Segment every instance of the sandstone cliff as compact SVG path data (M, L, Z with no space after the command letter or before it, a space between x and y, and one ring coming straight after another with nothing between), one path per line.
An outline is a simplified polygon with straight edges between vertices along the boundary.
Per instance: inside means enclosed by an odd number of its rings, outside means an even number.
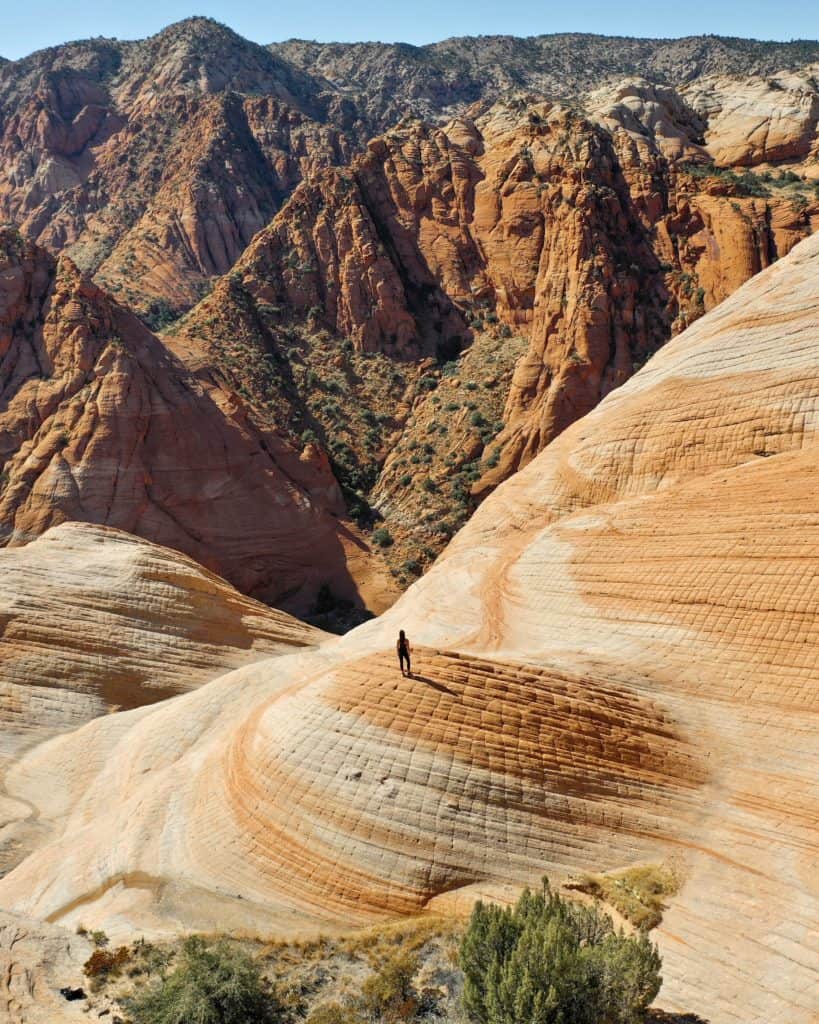
M366 548L353 527L339 518L343 508L337 485L322 460L305 457L274 428L254 421L240 397L189 371L138 320L93 285L64 257L58 263L8 230L0 235L0 464L0 536L5 544L21 545L67 519L113 526L191 555L244 591L272 601L290 600L296 607L308 609L321 585L328 585L350 600L357 599L358 587L349 572Z
M810 233L819 218L819 199L802 179L724 172L711 161L705 121L673 91L637 81L593 95L587 117L563 104L542 104L522 97L438 128L411 119L372 142L347 170L327 169L304 182L209 297L174 328L174 344L185 358L204 363L225 383L246 393L256 415L288 423L295 436L315 436L327 452L350 505L372 506L395 543L388 551L393 570L403 582L423 568L484 496L626 379L665 342Z
M819 956L814 929L819 903L814 871L819 804L814 683L819 666L816 606L818 410L816 384L819 240L809 239L664 348L648 365L489 497L437 564L386 615L331 646L244 668L163 705L108 717L32 751L7 776L9 794L30 804L61 839L43 846L0 883L0 899L14 910L62 921L155 929L237 927L285 932L450 905L462 893L588 867L598 869L665 857L677 863L686 880L659 933L665 959L664 1005L716 1022L806 1024L813 1019ZM415 677L399 676L391 644L400 625L415 643Z

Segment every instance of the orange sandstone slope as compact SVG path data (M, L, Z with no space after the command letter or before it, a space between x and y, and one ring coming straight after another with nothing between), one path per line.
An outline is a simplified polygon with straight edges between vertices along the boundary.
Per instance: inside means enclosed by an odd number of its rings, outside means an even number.
M0 779L25 750L107 713L152 704L190 690L241 665L320 643L325 635L284 614L249 599L187 557L109 527L65 522L24 546L0 551ZM0 873L6 873L49 832L47 824L28 815L29 807L8 797L0 782L3 827L0 831Z
M16 912L118 931L213 927L289 932L450 905L467 895L573 871L671 859L685 878L658 934L665 958L663 1004L723 1024L807 1024L815 1018L819 972L817 860L819 739L815 683L819 669L818 387L819 238L813 237L675 340L489 498L432 569L388 613L329 646L247 667L159 706L102 719L30 752L7 777L8 793L57 834L0 882L0 902ZM393 641L402 626L415 644L415 676L404 680L395 667Z
M151 703L188 690L245 663L304 646L316 645L325 635L294 618L247 598L187 557L109 527L74 522L56 526L25 546L0 549L0 590L2 690L0 705L4 752L55 732L71 729L100 714Z
M113 526L189 554L245 592L270 601L290 600L296 607L307 607L323 583L352 600L358 593L348 567L363 544L339 516L343 508L336 483L322 461L291 446L275 428L256 424L239 396L189 372L154 335L62 258L57 262L10 231L0 234L0 441L0 536L5 544L21 545L67 519Z
M343 98L321 95L323 84L213 21L195 17L136 43L98 38L43 50L0 70L0 214L50 251L65 251L85 270L156 325L197 300L212 275L224 273L308 169L349 159L361 130Z

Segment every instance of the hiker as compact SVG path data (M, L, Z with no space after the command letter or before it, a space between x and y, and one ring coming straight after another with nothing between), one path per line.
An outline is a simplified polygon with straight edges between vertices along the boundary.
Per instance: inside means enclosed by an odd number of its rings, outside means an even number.
M411 650L410 644L403 629L399 631L399 636L396 644L396 648L399 659L402 675L406 675L411 677L411 664L410 660ZM406 660L406 673L404 669L404 663Z

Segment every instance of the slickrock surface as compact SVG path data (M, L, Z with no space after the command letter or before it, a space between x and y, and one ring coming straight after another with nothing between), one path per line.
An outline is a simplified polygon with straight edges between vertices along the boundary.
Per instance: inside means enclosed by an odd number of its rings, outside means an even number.
M108 527L66 522L23 547L0 550L0 772L5 773L24 752L53 735L70 731L95 717L111 712L151 704L191 690L236 667L319 643L326 635L290 617L247 598L185 556ZM49 830L28 802L11 798L0 780L0 874L10 870Z
M29 752L6 777L9 795L31 807L56 834L0 883L0 902L20 913L117 931L195 927L289 932L405 912L470 885L488 888L583 868L620 867L646 860L671 859L685 879L658 933L665 957L663 1005L721 1024L809 1024L819 1004L819 894L815 867L819 844L819 722L816 687L819 664L818 389L819 242L810 238L669 345L640 372L490 496L433 569L385 615L332 645L243 668L169 702L104 718ZM415 644L413 679L399 676L392 645L400 626Z
M819 180L819 169L816 165L819 148L819 90L816 78L819 62L798 71L782 73L766 78L726 78L722 76L710 76L692 83L682 91L685 100L700 113L706 123L705 142L707 150L720 166L748 166L785 161L796 163L804 161L809 177Z
M0 616L3 626L0 641L0 720L3 752L53 732L67 731L100 714L155 702L195 687L242 664L301 647L316 645L325 634L283 613L246 598L221 579L182 555L114 529L79 523L65 523L23 547L0 550Z
M326 464L286 440L274 424L254 422L239 395L221 388L204 374L197 377L134 317L83 276L65 256L56 261L6 229L0 233L0 540L9 546L25 543L62 521L77 520L113 526L183 552L222 575L245 593L307 609L323 584L349 599L358 599L348 551L367 550L352 524L345 522L339 489ZM372 558L364 572L378 575Z

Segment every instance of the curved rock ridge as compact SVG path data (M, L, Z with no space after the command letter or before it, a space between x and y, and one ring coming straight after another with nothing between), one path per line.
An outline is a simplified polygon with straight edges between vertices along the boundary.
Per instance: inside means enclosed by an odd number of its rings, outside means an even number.
M187 553L246 592L270 601L290 600L296 607L309 607L322 584L348 599L358 600L357 586L349 573L357 551L367 549L352 525L342 520L343 506L337 484L322 460L306 458L274 426L255 423L239 396L218 386L207 375L195 376L139 321L86 279L66 257L57 262L7 229L0 236L0 542L13 545L25 543L65 520L88 521L115 527Z
M249 666L165 703L100 719L31 751L7 775L9 796L34 810L59 839L44 843L0 883L0 902L20 913L122 930L229 927L285 933L411 911L467 887L533 881L541 874L669 859L685 878L658 934L665 955L663 1005L723 1024L808 1024L815 1016L819 961L815 864L819 831L819 722L815 681L819 672L817 426L819 238L809 239L670 344L640 372L493 494L433 568L386 614L331 645ZM415 644L414 677L399 675L392 644L400 626Z
M221 579L182 555L111 528L79 523L64 523L23 547L0 550L0 677L0 720L3 750L53 732L69 730L102 713L149 704L193 688L244 663L320 642L324 633L242 595Z

